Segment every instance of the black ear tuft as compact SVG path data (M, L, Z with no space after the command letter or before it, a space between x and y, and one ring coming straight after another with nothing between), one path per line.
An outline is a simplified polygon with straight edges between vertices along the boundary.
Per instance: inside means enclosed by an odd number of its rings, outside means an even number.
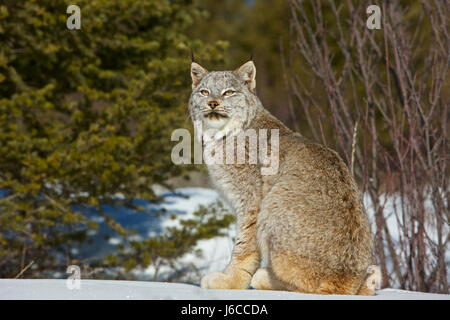
M190 50L191 56L191 62L195 62L194 54L192 49Z
M253 61L253 57L254 53L253 49L251 50L250 59L248 60Z

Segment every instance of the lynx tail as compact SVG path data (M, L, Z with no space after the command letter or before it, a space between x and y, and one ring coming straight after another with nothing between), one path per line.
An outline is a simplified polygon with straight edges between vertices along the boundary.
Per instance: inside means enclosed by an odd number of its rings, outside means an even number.
M382 277L380 267L376 265L370 265L367 270L367 274L364 282L359 290L357 294L360 295L374 295L376 289L380 289L382 280Z

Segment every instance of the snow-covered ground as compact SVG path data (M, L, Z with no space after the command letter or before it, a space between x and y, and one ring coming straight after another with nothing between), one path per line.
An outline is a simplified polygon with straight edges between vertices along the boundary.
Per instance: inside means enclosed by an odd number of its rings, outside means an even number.
M61 300L73 300L77 299L88 300L162 300L267 300L450 300L450 295L422 293L391 289L378 290L376 295L371 297L359 296L327 295L317 295L278 291L248 290L205 290L193 285L156 282L132 281L86 280L80 280L79 289L74 288L74 282L67 283L71 280L59 280L54 279L48 280L32 280L0 279L0 300L17 299L31 300L35 299L44 300L50 299Z

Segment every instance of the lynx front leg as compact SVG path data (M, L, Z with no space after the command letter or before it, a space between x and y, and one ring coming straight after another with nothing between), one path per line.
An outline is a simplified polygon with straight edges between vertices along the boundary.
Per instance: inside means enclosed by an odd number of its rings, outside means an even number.
M217 272L209 274L202 278L201 283L201 287L207 289L246 289L249 287L252 277L260 263L260 256L257 248L256 235L256 212L251 212L249 215L247 212L246 217L240 217L238 214L238 230L231 260L224 272Z

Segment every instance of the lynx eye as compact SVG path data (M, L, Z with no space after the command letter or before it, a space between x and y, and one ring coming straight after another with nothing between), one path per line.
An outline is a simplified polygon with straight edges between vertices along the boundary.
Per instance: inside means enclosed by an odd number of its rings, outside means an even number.
M200 93L205 96L208 96L209 94L210 93L206 90L201 90Z
M224 92L223 95L223 96L227 96L225 97L230 96L232 95L236 92L232 90L228 90Z

